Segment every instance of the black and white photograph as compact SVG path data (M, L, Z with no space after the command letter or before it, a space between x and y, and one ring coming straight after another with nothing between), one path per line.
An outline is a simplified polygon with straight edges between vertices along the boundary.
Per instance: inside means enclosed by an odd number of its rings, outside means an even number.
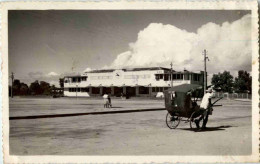
M188 156L190 161L198 157L225 157L217 162L257 162L259 158L259 141L254 140L259 136L258 115L258 80L257 39L258 33L256 23L258 19L257 12L249 6L248 8L214 9L153 8L83 9L50 9L24 8L6 10L6 46L6 57L4 61L6 84L4 92L7 105L3 115L7 132L4 141L4 152L8 154L8 159L15 157L17 163L25 162L22 158L30 157L59 156L65 157L74 156L135 156L148 157L159 156L176 157L182 162L181 156ZM245 158L233 158L233 156Z

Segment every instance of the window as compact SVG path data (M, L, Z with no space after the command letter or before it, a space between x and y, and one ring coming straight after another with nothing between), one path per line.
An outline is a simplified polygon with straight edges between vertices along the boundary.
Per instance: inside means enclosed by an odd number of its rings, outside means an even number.
M177 75L176 74L172 74L173 81L174 80L178 79L177 78Z
M69 79L68 78L64 78L64 83L69 83Z
M198 74L193 74L194 81L199 81L200 79Z
M139 87L139 94L149 94L149 87Z
M69 92L80 92L80 88L69 88Z
M169 75L168 74L164 74L164 81L169 81Z
M187 80L191 80L189 78L189 74L185 73L187 74L184 74L184 79Z
M164 91L165 90L169 89L169 87L164 87Z
M161 79L164 79L164 74L156 74L155 77L157 81Z
M183 74L172 74L172 80L178 80L183 79ZM168 81L171 80L171 76L170 78L171 74L170 76L169 74L167 80L164 81Z
M156 92L156 88L154 87L152 87L152 92Z
M87 81L87 77L81 77L81 81Z
M81 82L81 77L73 77L72 79L72 83Z
M81 92L89 92L89 88L81 88Z
M93 87L92 90L92 94L99 94L100 92L100 88Z
M159 81L159 77L160 78L158 74L156 74L155 77L156 80Z

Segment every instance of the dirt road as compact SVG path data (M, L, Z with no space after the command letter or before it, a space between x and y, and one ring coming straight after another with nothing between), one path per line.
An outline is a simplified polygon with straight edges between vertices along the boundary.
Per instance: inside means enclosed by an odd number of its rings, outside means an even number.
M171 130L166 126L165 121L166 111L157 111L133 113L128 113L105 115L81 116L61 118L53 118L26 120L10 120L10 154L17 155L247 155L251 154L251 137L251 102L247 102L227 100L224 100L220 103L224 106L215 108L212 115L209 119L208 126L209 127L206 131L198 132L191 131L187 123L181 122L177 129ZM15 98L10 103L10 116L19 116L43 114L68 113L87 111L103 111L102 99L81 99L77 100L73 99L21 99ZM160 108L165 106L163 100L125 100L117 99L112 101L115 108L109 109L110 110L138 109L151 108Z

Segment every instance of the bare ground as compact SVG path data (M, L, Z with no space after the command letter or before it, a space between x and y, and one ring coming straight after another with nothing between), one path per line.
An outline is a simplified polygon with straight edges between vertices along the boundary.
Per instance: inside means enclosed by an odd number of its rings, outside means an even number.
M107 115L82 116L59 118L33 119L31 120L10 120L10 154L15 155L247 155L251 154L252 144L252 139L251 131L252 127L251 114L251 102L226 100L220 102L224 106L215 108L212 116L209 116L208 129L200 132L195 132L190 129L188 123L181 122L177 129L171 130L166 126L165 121L166 111L157 111L134 113L111 114ZM114 108L110 109L103 109L103 99L70 99L66 98L56 99L51 99L15 98L10 101L10 116L22 116L48 114L74 113L95 111L137 109L163 108L164 104L163 100L135 99L131 100L112 99Z

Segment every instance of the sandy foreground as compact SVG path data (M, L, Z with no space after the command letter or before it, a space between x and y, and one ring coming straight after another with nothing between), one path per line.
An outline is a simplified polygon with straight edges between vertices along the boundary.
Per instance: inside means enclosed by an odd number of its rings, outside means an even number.
M166 126L165 121L166 111L156 111L99 115L91 115L67 117L15 120L10 120L10 154L13 155L247 155L251 154L252 144L252 140L251 101L246 101L223 100L218 103L224 106L214 108L213 115L209 117L208 129L204 131L198 132L191 130L188 123L181 122L177 129L171 130ZM157 100L147 99L132 99L126 100L116 99L112 99L113 108L109 109L103 109L103 99L71 98L60 98L56 99L48 98L14 98L10 100L10 116L24 116L50 114L56 114L73 113L124 110L164 108L164 101L161 99Z

